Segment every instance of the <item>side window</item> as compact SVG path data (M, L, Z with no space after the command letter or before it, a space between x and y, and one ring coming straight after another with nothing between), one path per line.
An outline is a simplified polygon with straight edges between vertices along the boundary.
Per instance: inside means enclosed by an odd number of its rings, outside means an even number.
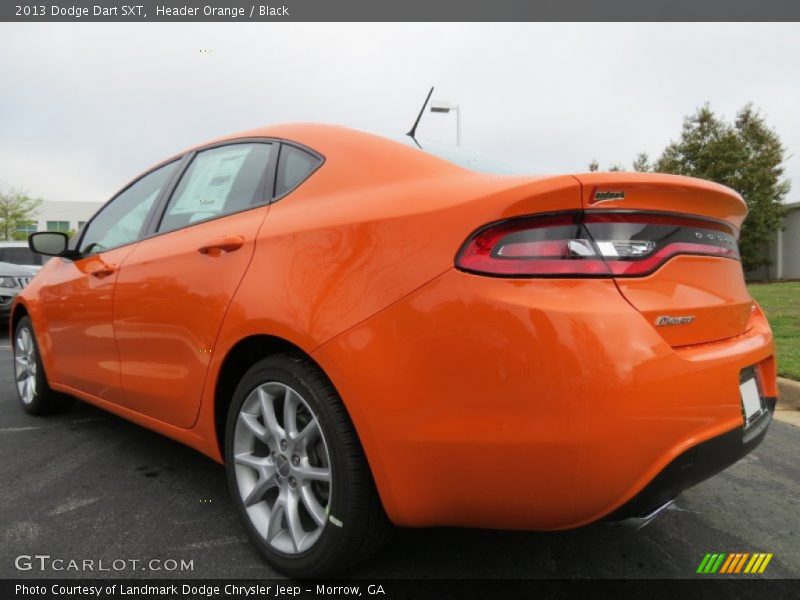
M141 178L116 197L97 214L90 222L81 241L81 250L84 254L100 252L130 243L139 238L152 205L177 165L177 161L173 161Z
M292 146L284 144L281 148L278 166L276 175L275 194L276 197L281 196L291 190L298 185L312 172L318 167L321 162L319 158L309 153Z
M162 232L175 230L190 224L239 211L264 202L264 179L273 147L271 143L243 143L219 147L199 152L187 169L170 200L158 229Z

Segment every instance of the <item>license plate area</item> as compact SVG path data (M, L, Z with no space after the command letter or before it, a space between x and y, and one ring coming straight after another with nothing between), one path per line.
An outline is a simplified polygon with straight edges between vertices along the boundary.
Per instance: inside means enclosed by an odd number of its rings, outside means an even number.
M759 417L767 411L766 404L761 391L756 371L754 367L749 367L740 371L739 385L741 402L745 429L752 425Z

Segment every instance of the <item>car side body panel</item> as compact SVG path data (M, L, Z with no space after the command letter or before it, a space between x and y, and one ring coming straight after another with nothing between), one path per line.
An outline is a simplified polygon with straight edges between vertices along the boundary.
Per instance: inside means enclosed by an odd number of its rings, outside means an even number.
M130 409L185 429L191 427L196 421L209 362L221 326L232 300L253 256L256 235L270 207L262 206L143 240L137 244L120 269L114 299L114 327L120 360L121 383ZM242 244L228 251L201 251L206 245L220 243L229 238Z

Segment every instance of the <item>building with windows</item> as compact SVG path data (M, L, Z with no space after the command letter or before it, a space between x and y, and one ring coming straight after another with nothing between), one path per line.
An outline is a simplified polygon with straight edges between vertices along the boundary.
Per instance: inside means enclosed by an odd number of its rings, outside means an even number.
M751 280L773 280L800 279L800 202L784 204L785 211L782 226L778 231L775 239L769 246L767 255L771 263L769 267L762 267L754 271L747 273L747 278Z
M94 214L103 204L96 202L68 201L43 201L36 211L32 220L17 229L18 237L24 237L29 233L40 231L61 231L66 233L77 232Z

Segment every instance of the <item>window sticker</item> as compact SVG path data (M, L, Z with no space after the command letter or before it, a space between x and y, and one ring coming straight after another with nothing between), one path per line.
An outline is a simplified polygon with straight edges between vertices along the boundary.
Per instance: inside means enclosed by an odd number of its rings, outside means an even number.
M188 183L172 208L170 214L187 214L202 213L202 218L207 218L222 212L237 175L252 148L251 146L233 146L222 150L218 150L199 154L193 163Z

